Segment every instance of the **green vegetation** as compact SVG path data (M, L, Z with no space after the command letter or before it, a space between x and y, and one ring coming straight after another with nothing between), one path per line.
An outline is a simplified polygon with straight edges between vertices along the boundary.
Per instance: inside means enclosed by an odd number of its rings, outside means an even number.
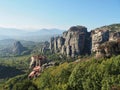
M120 90L120 55L118 56L114 56L108 59L102 59L96 60L92 58L90 60L90 58L84 61L85 60L82 60L78 62L69 62L71 63L65 62L64 63L57 66L51 67L44 70L38 78L30 80L27 77L27 75L23 75L12 78L5 83L4 86L5 90L113 90Z
M0 58L0 65L5 66L12 67L16 67L14 68L19 69L23 70L23 71L28 69L30 60L30 56L28 55L24 56L19 56L13 57L15 56L11 57L4 57Z
M113 24L105 26L99 27L102 29L107 28L112 32L116 31L120 31L120 24L119 23L117 24Z
M0 60L0 89L5 82L7 80L12 77L14 77L18 75L24 74L29 71L28 70L30 60L30 56L18 56L16 57L3 57L5 58L1 57Z

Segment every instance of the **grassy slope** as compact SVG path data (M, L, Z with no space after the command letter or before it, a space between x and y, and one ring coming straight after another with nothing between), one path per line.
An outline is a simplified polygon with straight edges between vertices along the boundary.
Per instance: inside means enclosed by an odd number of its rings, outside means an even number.
M19 89L25 90L23 88L27 87L28 88L34 88L31 90L109 90L112 88L119 88L120 90L120 56L115 56L109 59L101 59L99 60L91 59L84 61L75 62L67 63L67 62L55 67L47 68L38 78L31 80L25 79L21 79L26 76L24 76L16 77L16 80L15 79L15 78L10 79L4 86L5 86L7 90L11 90L9 88L14 85L15 86L11 89L14 90L21 90ZM17 87L21 87L21 88L17 88ZM16 81L17 80L17 83ZM14 83L11 83L12 82Z
M30 60L30 56L26 56L28 55L24 56L12 57L0 58L0 89L5 82L7 80L12 77L16 77L15 76L23 74L27 72L28 70L28 68Z

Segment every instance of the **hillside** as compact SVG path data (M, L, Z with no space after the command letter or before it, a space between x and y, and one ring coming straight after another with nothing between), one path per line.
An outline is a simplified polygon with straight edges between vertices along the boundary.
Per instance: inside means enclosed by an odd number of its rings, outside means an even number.
M26 77L26 75L21 76L17 76L17 77L11 79L5 83L4 88L6 88L6 90L26 90L26 88L29 90L33 89L31 90L91 90L119 90L120 88L120 81L119 83L120 77L120 56L116 56L118 57L113 57L109 59L101 59L97 60L93 59L92 58L85 61L74 62L70 63L65 63L58 66L49 68L44 71L37 79L29 80Z
M30 41L31 42L24 42L25 45L31 49L31 53L28 54L28 56L24 55L20 56L2 57L0 60L0 66L3 70L1 75L3 82L0 83L0 86L6 90L119 90L120 88L120 40L120 34L119 27L120 29L120 24L114 24L106 26L105 26L98 28L95 29L90 32L88 32L86 27L82 26L72 26L69 30L64 32L61 36L53 37L51 38L50 43L48 42L42 42L38 43ZM31 70L27 68L29 68L30 60L30 56L36 57L34 59L36 63L38 59L36 59L39 55L43 55L43 56L47 57L48 61L45 64L45 68L42 73L41 71L39 76L37 77L32 79L28 79L28 76L32 70L35 71L34 69ZM2 77L2 74L7 74L3 71L6 70L4 71L10 70L13 76L9 76ZM5 46L7 42L9 43L13 41L14 40L3 40L3 42ZM47 66L49 62L51 62L56 63L52 66ZM19 72L14 72L10 69L12 68L13 69ZM50 50L49 48L50 45Z
M0 45L0 56L4 56L2 57L9 56L18 55L22 55L30 53L30 47L34 46L35 45L35 42L33 46L33 44L31 41L31 45L29 41L25 41L27 42L23 41L23 43L27 46L25 47L23 46L20 41L18 41L11 39L7 39L5 40L0 40L1 44ZM28 46L28 44L29 44L29 45Z
M0 40L0 48L2 48L11 47L15 41L18 41L14 39L2 39L4 40ZM19 40L23 45L23 46L27 47L25 46L33 46L37 44L36 42L31 41Z
M111 31L111 32L118 31L116 32L120 31L120 24L118 23L119 24L114 24L103 26L95 29L107 29Z
M47 50L49 47L49 42L45 41L47 42L36 42L30 41L20 40L20 41L13 39L3 39L5 40L0 40L0 57L3 56L3 57L7 56L20 55L24 55L32 53L36 53L39 52L40 53ZM15 50L20 51L22 52L19 54L18 54L13 51L17 51ZM20 42L20 44L15 44L16 42ZM21 47L22 45L22 49Z
M29 60L29 56L19 56L15 57L3 57L5 58L0 57L0 90L1 90L2 83L3 85L6 81L7 80L10 78L14 77L18 75L25 74L28 70L29 65L28 65L30 58Z

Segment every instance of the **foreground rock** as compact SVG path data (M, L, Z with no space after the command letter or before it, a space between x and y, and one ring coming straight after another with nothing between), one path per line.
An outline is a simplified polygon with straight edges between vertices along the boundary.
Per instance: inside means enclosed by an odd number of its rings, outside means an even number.
M42 73L45 68L48 68L53 66L57 63L53 62L52 62L49 60L44 56L39 55L35 55L31 57L31 59L29 69L32 69L31 73L28 75L29 80L30 79L38 76Z

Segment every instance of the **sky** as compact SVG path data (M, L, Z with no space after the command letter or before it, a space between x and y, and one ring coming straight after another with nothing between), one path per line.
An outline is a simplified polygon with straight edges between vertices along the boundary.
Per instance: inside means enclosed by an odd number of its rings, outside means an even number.
M23 29L27 30L31 30L45 28L56 28L66 30L70 28L71 26L80 25L86 26L89 30L102 26L111 24L116 23L120 23L120 0L0 0L0 27L13 28Z

